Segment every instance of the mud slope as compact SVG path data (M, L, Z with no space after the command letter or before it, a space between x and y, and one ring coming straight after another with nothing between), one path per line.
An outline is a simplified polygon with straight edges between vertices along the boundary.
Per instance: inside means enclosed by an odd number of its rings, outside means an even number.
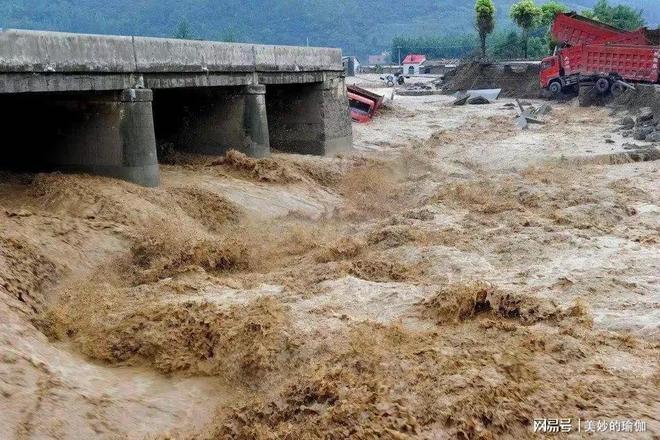
M446 74L443 89L447 94L465 90L502 88L502 95L511 98L542 98L543 94L539 86L540 63L524 63L520 62L502 63L486 63L475 61L469 61L461 64Z
M355 126L356 152L332 159L281 154L257 161L233 152L222 158L174 154L163 168L161 189L145 189L113 180L86 176L2 174L0 184L0 314L0 408L0 438L175 438L179 439L370 438L530 438L535 417L644 420L648 430L635 438L652 438L660 433L658 275L658 162L607 163L593 159L622 151L624 139L612 134L613 144L605 142L601 133L614 122L604 111L559 105L547 118L548 124L521 133L513 123L513 111L501 105L454 107L448 97L397 97L392 108L368 125Z

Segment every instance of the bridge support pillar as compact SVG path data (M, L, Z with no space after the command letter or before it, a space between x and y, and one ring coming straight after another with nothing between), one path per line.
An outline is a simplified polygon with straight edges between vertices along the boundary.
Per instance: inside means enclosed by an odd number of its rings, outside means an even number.
M161 90L157 91L155 112L157 137L161 141L174 143L175 148L199 154L220 155L231 149L240 151L251 157L264 157L270 155L270 149L265 98L266 88L262 85L249 85L237 87Z
M352 146L352 129L344 78L332 78L321 83L286 85L273 85L268 87L267 105L271 145L278 150L302 154L331 155L351 150Z
M122 91L96 94L89 97L81 96L54 102L51 117L55 127L59 127L55 142L55 147L46 159L51 167L65 171L81 172L118 178L144 186L154 187L159 185L159 168L157 159L152 110L152 91L147 89L127 89Z
M270 147L266 103L266 87L263 85L247 85L244 91L244 118L243 125L245 140L244 145L245 153L250 156L257 157L264 157L270 155Z

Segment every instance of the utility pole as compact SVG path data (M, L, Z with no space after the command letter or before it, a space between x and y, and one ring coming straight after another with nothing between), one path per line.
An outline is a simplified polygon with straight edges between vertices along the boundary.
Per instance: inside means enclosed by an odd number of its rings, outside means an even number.
M401 46L397 47L398 51L398 65L401 66L401 47L399 47Z

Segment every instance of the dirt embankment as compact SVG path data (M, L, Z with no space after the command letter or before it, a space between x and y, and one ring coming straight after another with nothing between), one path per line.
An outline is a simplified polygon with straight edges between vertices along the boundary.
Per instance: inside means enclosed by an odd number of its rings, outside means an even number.
M485 89L502 88L502 97L519 98L541 98L545 96L539 85L539 79L540 65L529 63L487 63L475 61L469 61L461 64L455 69L445 74L445 82L443 86L443 92L450 93L472 89Z
M64 175L2 176L0 222L4 232L0 256L0 305L11 320L0 341L0 401L13 409L0 415L0 434L18 438L70 436L191 439L356 438L527 438L534 417L643 419L656 430L658 397L657 338L646 322L654 300L654 261L658 243L652 164L616 165L540 160L532 166L516 161L522 140L507 116L495 115L475 120L473 108L457 109L443 102L441 110L461 125L436 129L432 136L377 155L358 153L340 158L315 158L278 155L258 161L233 152L221 159L179 155L163 168L163 187L149 190L109 179ZM572 147L576 138L585 137L586 112L578 123L557 110L553 122L531 134L539 148ZM498 152L512 156L498 168ZM413 117L401 122L393 115L391 123L415 124ZM557 126L571 135L558 137Z

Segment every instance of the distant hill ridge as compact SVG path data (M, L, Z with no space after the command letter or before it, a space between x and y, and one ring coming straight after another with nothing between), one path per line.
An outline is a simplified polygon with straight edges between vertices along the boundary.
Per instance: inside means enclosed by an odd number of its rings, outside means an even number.
M410 0L390 2L366 0L0 0L0 27L39 29L111 34L125 34L155 36L172 36L181 20L186 20L194 38L276 44L336 46L343 49L345 53L362 56L389 48L393 36L401 35L412 36L429 34L436 35L463 34L472 31L474 0ZM645 10L645 20L654 27L660 22L660 0L627 0L625 4ZM498 12L498 26L509 26L507 14L513 0L495 0ZM573 0L565 2L569 7L578 11L592 6L595 0Z

